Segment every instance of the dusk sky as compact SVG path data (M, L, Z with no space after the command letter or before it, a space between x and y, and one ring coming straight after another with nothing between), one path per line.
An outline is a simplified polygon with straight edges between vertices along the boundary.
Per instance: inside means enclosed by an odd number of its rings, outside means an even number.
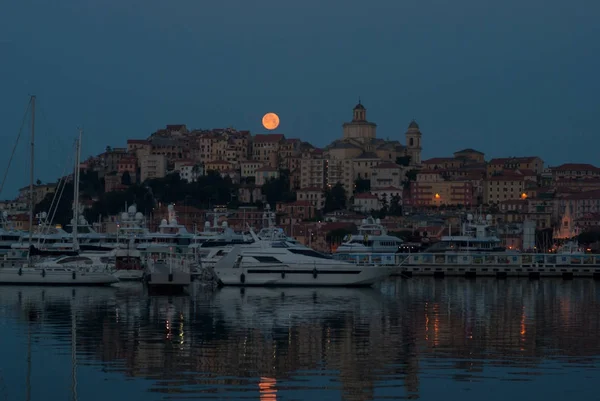
M369 120L378 124L378 137L403 140L406 127L414 117L423 131L423 159L435 156L451 156L454 151L469 147L485 152L485 157L539 155L550 165L574 161L598 164L600 94L600 3L596 0L508 0L491 2L478 0L332 0L324 1L226 0L220 1L92 0L4 0L0 9L0 119L2 123L0 156L2 176L31 94L37 94L38 106L35 177L53 183L66 167L78 126L86 128L82 158L101 152L107 146L125 146L127 138L144 138L167 124L185 123L189 128L235 127L261 134L261 116L270 110L279 114L282 123L276 132L324 146L342 135L342 123L349 120L360 95ZM21 141L1 199L14 197L17 188L28 184L27 132Z

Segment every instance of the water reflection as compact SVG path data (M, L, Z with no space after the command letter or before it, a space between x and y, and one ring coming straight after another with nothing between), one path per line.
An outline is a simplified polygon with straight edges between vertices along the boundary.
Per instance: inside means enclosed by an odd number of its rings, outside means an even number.
M522 396L521 382L533 383L546 377L546 385L527 398L560 396L560 391L579 392L584 398L586 385L592 390L591 381L599 379L600 293L597 282L585 280L504 280L416 279L388 281L373 289L296 289L226 288L209 294L198 291L189 297L147 297L140 285L120 285L114 288L73 289L24 287L2 287L0 294L0 322L18 357L0 364L3 374L12 371L13 380L2 379L6 399L45 400L44 388L53 385L43 372L62 357L69 368L69 384L55 390L57 399L90 400L111 396L144 393L144 399L305 399L309 398L357 400L417 398L440 399L448 395L447 391L462 391L460 399L503 399ZM497 393L489 391L497 383L503 383Z

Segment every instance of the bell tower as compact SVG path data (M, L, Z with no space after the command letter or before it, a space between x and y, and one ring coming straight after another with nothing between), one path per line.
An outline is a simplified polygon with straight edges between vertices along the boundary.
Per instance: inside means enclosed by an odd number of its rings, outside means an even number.
M405 134L406 138L406 150L407 156L411 157L410 165L421 165L421 140L422 134L419 127L414 118L409 125L407 130Z
M359 102L354 108L352 121L343 124L343 139L354 139L363 142L367 142L375 138L376 138L376 124L366 120L366 109L362 104L359 97Z

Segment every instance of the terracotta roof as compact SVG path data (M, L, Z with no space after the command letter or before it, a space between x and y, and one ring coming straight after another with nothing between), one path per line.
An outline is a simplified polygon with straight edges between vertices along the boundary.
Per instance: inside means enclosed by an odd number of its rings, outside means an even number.
M403 192L403 188L400 188L392 186L388 186L388 187L379 188L371 189L371 192L386 191Z
M231 164L230 162L223 160L216 160L214 161L210 161L205 163L206 165L223 164Z
M600 190L596 190L592 191L587 191L575 193L573 193L564 197L564 199L571 200L573 200L594 199L592 200L600 199Z
M378 197L377 196L370 193L364 192L366 193L360 193L355 195L354 198L357 199L378 199Z
M278 171L278 169L273 167L267 166L266 166L256 169L257 172L262 171L269 172Z
M580 163L567 163L556 167L552 168L553 171L566 171L580 170L596 171L600 169L590 164Z
M398 164L390 162L383 162L374 167L374 169L386 169L395 168L399 169L401 168Z
M527 157L517 157L499 158L495 158L489 161L490 166L491 165L498 165L498 164L502 165L512 163L527 163L532 162L537 158L539 157L535 156L529 156Z
M468 149L459 150L461 151L454 152L454 154L465 153L476 153L482 155L484 155L484 153L471 148L466 148Z
M269 143L282 141L286 137L282 134L258 134L254 136L253 140L256 142L269 142Z

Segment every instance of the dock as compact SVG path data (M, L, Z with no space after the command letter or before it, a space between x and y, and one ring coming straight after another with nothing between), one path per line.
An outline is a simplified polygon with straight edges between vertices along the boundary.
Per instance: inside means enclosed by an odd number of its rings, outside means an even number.
M146 268L143 281L150 293L157 293L176 294L185 292L192 282L192 276L188 266L184 265L176 267L172 261L158 261L156 262L150 261Z
M426 276L443 277L447 276L464 277L495 277L499 278L514 277L525 277L534 279L545 277L561 277L565 279L580 278L591 278L600 280L600 255L590 254L548 254L536 253L530 254L497 252L499 253L423 253L401 254L355 254L335 255L340 259L354 262L359 264L370 263L397 267L395 275L407 277L418 276Z

